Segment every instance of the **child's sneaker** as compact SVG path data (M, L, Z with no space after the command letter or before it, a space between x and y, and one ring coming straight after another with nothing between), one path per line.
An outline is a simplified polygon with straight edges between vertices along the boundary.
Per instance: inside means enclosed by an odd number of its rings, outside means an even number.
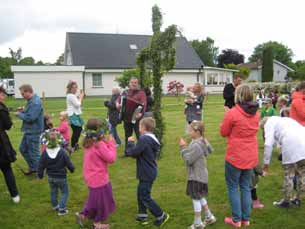
M53 210L57 212L59 211L59 205L58 205L54 207L52 207L52 211Z
M300 207L301 205L301 200L300 200L296 198L295 198L292 200L291 201L292 204L297 206Z
M290 202L288 202L283 199L281 201L277 201L273 202L273 205L277 207L286 208L290 208L291 207Z
M14 197L12 197L13 202L17 204L20 202L20 196L18 195Z
M192 225L187 228L189 229L204 229L205 227L204 223L199 223L201 224L192 224Z
M67 214L70 212L66 209L59 209L58 212L58 216L62 216Z
M169 214L164 212L163 215L164 216L160 219L156 219L154 222L154 225L158 227L161 227L169 220L170 216Z
M205 217L205 219L203 223L204 227L208 225L214 224L216 221L216 217L213 215L209 216L211 217Z
M241 222L242 226L250 226L250 221L242 220Z
M255 209L260 209L264 208L264 205L262 203L261 204L259 200L253 200L252 204L252 208Z
M148 217L147 216L145 217L141 216L137 216L136 219L136 221L143 225L145 225L149 224Z
M234 222L232 218L230 217L226 217L224 220L225 224L229 224L235 227L241 227L241 222Z

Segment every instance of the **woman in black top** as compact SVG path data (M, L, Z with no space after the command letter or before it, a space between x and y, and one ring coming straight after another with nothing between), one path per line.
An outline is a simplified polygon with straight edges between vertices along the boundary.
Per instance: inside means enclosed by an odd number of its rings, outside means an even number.
M4 103L6 97L6 93L4 88L0 86L0 168L3 174L9 191L12 198L15 203L19 203L20 199L17 188L13 171L10 164L16 160L16 153L12 146L6 131L10 129L12 125L12 122L10 118L8 109Z

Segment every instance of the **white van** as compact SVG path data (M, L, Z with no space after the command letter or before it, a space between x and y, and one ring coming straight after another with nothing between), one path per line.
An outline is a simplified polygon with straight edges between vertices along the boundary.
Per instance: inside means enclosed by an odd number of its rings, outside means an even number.
M1 79L0 82L0 86L1 86L5 89L7 94L10 95L14 95L15 93L15 80L11 78L6 78L8 79Z

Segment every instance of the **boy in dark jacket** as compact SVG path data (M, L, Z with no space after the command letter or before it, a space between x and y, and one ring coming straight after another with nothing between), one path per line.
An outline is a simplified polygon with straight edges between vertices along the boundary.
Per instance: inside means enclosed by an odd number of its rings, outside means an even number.
M66 203L68 198L69 192L66 173L66 167L73 173L75 168L64 150L60 146L60 133L53 130L46 131L42 140L46 143L46 150L42 154L39 162L38 173L38 177L42 180L45 168L48 175L48 181L50 186L51 192L51 201L53 210L58 211L58 215L61 216L69 213L66 207ZM61 197L59 205L58 204L58 188L61 192Z
M153 225L157 226L162 226L167 222L169 218L169 214L165 213L151 197L151 191L153 183L157 176L157 167L156 160L158 153L160 149L160 143L152 132L155 127L155 121L152 117L143 118L140 122L140 128L139 130L141 135L136 145L135 145L133 137L129 137L126 150L126 155L136 158L137 162L137 178L139 182L137 193L138 203L138 216L136 220L143 224L148 224L147 208L156 218Z
M119 112L117 108L116 107L116 102L120 95L120 89L118 88L113 88L112 91L112 95L111 99L104 102L104 104L108 109L108 118L111 125L111 132L115 140L117 145L121 145L121 141L117 131L116 127L120 122L119 116Z

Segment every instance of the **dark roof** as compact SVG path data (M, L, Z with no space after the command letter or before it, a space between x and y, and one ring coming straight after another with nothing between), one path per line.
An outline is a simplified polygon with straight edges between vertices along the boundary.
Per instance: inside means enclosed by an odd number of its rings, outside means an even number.
M83 65L87 68L94 68L119 69L134 68L136 65L136 54L150 43L151 36L147 35L102 34L94 33L67 33L67 41L69 42L72 58L73 65ZM203 64L198 55L185 38L181 37L177 37L176 44L176 69L199 69ZM130 44L135 44L137 47L136 51L130 48Z
M257 61L257 62L248 63L238 64L239 67L245 67L251 69L257 69L262 67L262 63L261 61Z

